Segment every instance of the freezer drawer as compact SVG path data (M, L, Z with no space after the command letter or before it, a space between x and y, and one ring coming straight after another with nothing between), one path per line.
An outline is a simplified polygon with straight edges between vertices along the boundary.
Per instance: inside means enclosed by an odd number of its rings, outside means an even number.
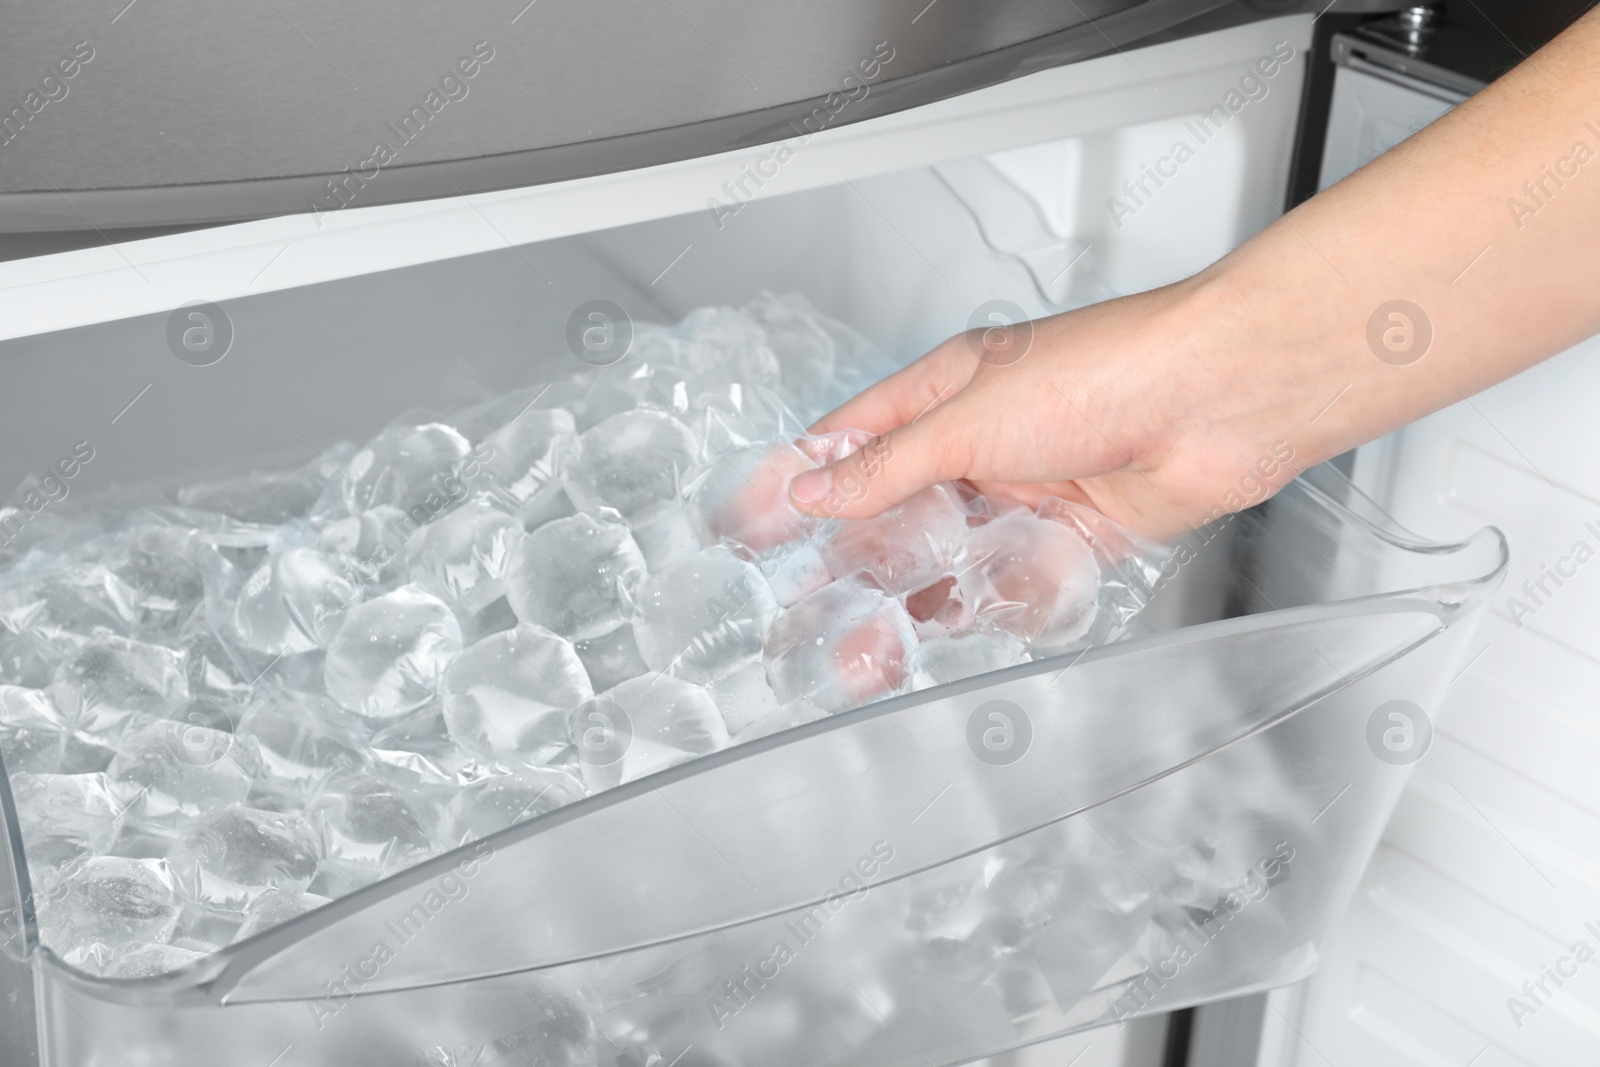
M1470 616L1504 568L1503 542L1490 530L1453 547L1413 543L1329 471L1316 470L1271 503L1196 537L1151 599L1139 638L877 704L705 758L581 801L409 870L165 978L115 983L80 974L37 945L31 922L13 926L5 984L17 993L7 1025L44 1064L207 1062L218 1046L309 1062L474 1062L519 1051L554 1063L955 1063L1069 1031L1297 980L1316 967L1318 940L1349 895L1404 777L1368 745L1371 717L1395 700L1430 708L1455 659ZM285 330L264 353L289 361L341 315L394 314L414 277L353 279L314 314L294 313L294 291L236 318ZM164 434L111 459L130 481L262 465L270 456L244 427L206 436L230 454L182 455ZM29 341L39 374L73 380L148 335L155 322L134 320ZM665 222L526 253L622 287ZM770 223L801 229L849 225L825 191L770 204ZM237 421L239 381L195 375L184 405L197 421L217 408ZM355 352L293 371L335 387L371 356ZM20 850L11 851L7 893L26 917L28 881ZM352 433L369 432L352 403L379 386L357 375L346 384ZM904 204L938 183L921 171L898 178ZM267 384L261 395L285 393L264 362L237 364ZM475 354L491 370L499 355L526 372L528 351ZM708 300L719 280L685 275ZM980 739L996 727L1008 738L997 750ZM440 265L436 283L475 264ZM819 261L816 288L840 266ZM571 358L548 347L535 361Z
M0 1030L23 1061L48 1065L240 1062L295 1064L530 1062L556 1064L955 1064L1068 1032L1295 981L1316 967L1320 939L1347 899L1406 776L1380 740L1399 700L1430 711L1506 558L1494 530L1450 546L1417 543L1330 471L1317 469L1265 506L1221 522L1179 546L1128 640L885 701L731 749L583 800L407 870L169 976L117 983L78 972L38 945L29 875L7 786L0 908L8 917L0 975ZM83 437L97 447L59 507L92 506L96 492L158 491L203 478L306 461L341 439L363 440L410 407L450 410L474 387L498 392L575 369L565 331L581 299L611 299L637 320L668 321L698 305L743 302L761 288L802 291L904 360L955 328L983 301L1003 297L1036 314L1154 280L1241 237L1252 216L1237 212L1159 262L1135 224L1087 242L1044 206L1017 228L1023 187L1117 171L1128 144L1092 136L940 168L920 167L752 201L693 259L682 250L705 234L706 214L678 215L223 301L231 345L217 360L181 360L167 342L171 311L115 318L4 342L7 455L18 476ZM1225 182L1280 159L1271 140L1215 147L1190 174ZM1152 211L1184 202L1175 188Z

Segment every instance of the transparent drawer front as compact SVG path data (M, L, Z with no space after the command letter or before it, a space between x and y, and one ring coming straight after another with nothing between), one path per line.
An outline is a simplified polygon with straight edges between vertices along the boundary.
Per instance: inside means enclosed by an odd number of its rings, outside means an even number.
M1477 609L1504 569L1504 541L1492 530L1453 546L1421 545L1373 526L1347 484L1318 469L1267 506L1234 518L1193 563L1224 548L1244 615L1144 636L887 701L707 757L579 802L423 864L164 978L115 983L81 976L35 945L27 921L15 925L0 981L21 995L5 1004L8 1034L45 1064L174 1064L252 1061L298 1064L406 1063L665 1064L953 1064L1065 1032L1298 980L1317 965L1317 944L1353 889L1405 777L1369 734L1374 714L1390 700L1435 707ZM1157 590L1147 613L1154 620L1181 581ZM18 863L2 892L27 893Z

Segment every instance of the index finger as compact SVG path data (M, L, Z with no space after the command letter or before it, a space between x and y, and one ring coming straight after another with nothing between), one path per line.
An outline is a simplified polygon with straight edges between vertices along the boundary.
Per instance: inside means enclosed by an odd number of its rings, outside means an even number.
M865 390L821 419L811 427L811 432L820 434L845 429L859 429L878 435L908 424L956 394L969 383L979 363L959 340L965 335L958 335L944 342L911 364Z

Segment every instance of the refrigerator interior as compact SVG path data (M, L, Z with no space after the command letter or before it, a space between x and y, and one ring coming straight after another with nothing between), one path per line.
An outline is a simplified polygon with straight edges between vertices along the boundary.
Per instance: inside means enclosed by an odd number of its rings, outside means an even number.
M1587 404L1597 388L1595 338L1539 366L1358 450L1351 477L1399 521L1429 536L1444 536L1487 521L1504 529L1512 550L1510 570L1439 710L1433 749L1417 767L1347 913L1329 939L1324 965L1308 983L1272 993L1261 1042L1260 1067L1349 1062L1394 1067L1444 1062L1571 1067L1593 1063L1600 1044L1600 983L1571 961L1577 942L1596 945L1591 923L1600 911L1600 880L1591 861L1600 832L1600 798L1592 769L1600 755L1593 635L1600 602L1592 572L1574 562L1594 549L1592 521L1600 491L1592 459L1597 445ZM1335 182L1459 103L1462 94L1425 80L1338 68L1321 184ZM1472 284L1467 256L1460 285Z

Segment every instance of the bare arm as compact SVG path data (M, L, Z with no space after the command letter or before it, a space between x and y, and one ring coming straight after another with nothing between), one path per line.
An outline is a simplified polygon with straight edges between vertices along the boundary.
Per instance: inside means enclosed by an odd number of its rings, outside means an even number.
M1038 321L1030 353L1009 367L981 364L960 336L820 420L819 431L857 427L888 438L841 463L856 465L865 492L849 500L830 493L834 470L803 474L792 486L796 502L805 510L851 517L875 514L936 481L968 477L984 489L1032 501L1050 494L1080 501L1153 536L1166 536L1249 502L1234 495L1243 478L1264 473L1274 491L1300 470L1480 391L1600 331L1600 12L1592 12L1520 66L1410 139L1291 212L1200 274L1170 286ZM1386 307L1407 300L1414 311Z

